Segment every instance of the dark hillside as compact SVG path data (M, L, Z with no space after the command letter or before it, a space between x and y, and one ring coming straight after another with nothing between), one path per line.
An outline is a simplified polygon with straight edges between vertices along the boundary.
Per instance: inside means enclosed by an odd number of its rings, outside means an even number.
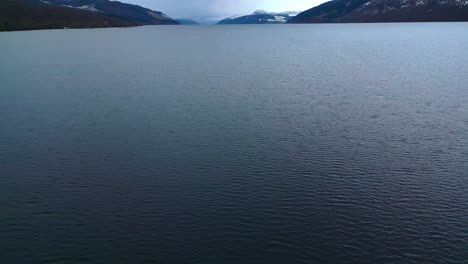
M130 22L120 18L105 15L98 13L83 10L51 5L34 5L24 1L6 0L0 0L0 31L28 30L41 29L77 28L90 28L113 27L124 27L141 25L140 23Z

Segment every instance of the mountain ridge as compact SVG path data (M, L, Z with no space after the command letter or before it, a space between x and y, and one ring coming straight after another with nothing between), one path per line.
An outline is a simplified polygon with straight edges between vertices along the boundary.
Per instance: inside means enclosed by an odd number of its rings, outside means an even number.
M107 15L121 18L133 22L140 23L145 25L174 24L178 24L176 21L170 18L160 11L155 11L147 8L132 4L120 2L121 1L99 0L34 0L41 3L80 9L85 9L92 12L100 12Z
M120 18L109 16L99 13L90 12L88 11L52 5L37 5L29 3L25 1L8 0L0 1L0 31L36 30L43 29L83 28L127 27L134 26L139 26L139 23L131 22Z
M30 30L45 29L76 28L128 27L130 26L153 25L173 25L180 23L170 18L163 13L135 5L115 1L103 0L15 0L0 0L0 31Z
M318 6L305 11L290 20L286 23L363 23L386 22L439 22L462 21L468 21L468 0L420 0L416 1L412 0L334 0L322 4Z

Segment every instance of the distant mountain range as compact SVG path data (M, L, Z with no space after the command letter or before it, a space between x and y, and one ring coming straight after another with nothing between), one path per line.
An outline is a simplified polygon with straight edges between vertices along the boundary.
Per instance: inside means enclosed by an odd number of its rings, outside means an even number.
M174 20L163 13L139 6L110 0L0 0L0 31L43 29L69 28L123 27L145 25L167 25L184 24L195 25L199 23L189 19ZM468 21L468 0L333 0L300 13L294 12L269 13L262 10L256 10L253 14L242 16L235 16L221 20L218 24L271 24L294 23L328 23L413 22Z
M236 16L228 18L222 20L217 24L280 24L285 23L292 17L300 12L292 12L270 13L266 12L262 10L258 10L253 13L254 14L242 16Z
M120 27L146 25L164 25L178 24L180 23L170 18L161 12L152 10L135 5L123 3L117 1L101 0L0 0L0 31L38 29L69 28Z
M461 21L468 21L468 0L334 0L303 12L290 19L287 23L342 23L353 22L357 23L376 22L428 22Z
M178 22L183 25L198 25L200 24L195 21L191 19L174 19Z

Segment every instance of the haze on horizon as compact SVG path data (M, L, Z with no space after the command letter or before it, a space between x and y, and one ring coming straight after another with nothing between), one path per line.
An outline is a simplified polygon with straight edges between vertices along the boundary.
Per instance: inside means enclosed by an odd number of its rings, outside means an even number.
M297 11L303 11L318 5L328 0L122 0L122 1L147 7L164 13L174 18L190 18L202 23L214 23L222 19L235 15L245 15L253 13L256 10L264 10L270 12Z

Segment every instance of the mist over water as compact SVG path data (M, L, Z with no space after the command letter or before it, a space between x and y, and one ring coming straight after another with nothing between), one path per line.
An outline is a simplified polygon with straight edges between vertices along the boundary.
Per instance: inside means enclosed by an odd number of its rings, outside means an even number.
M217 26L187 27L177 26L116 29L64 30L0 33L0 194L0 263L434 263L462 263L468 259L468 89L466 23L389 24Z

